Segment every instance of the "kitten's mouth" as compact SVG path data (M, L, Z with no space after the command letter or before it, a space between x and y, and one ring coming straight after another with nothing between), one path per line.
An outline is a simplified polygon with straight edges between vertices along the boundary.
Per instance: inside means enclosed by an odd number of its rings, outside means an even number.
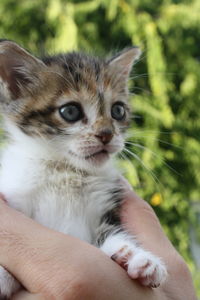
M94 160L99 162L103 162L104 160L108 159L109 155L108 151L103 149L104 150L101 150L99 151L86 156L85 157L86 160Z
M92 154L83 155L85 156L80 156L75 153L71 151L69 151L71 155L72 155L80 159L84 159L84 160L96 165L100 165L104 163L104 162L108 160L111 153L111 152L105 149L102 149L95 152L90 153Z

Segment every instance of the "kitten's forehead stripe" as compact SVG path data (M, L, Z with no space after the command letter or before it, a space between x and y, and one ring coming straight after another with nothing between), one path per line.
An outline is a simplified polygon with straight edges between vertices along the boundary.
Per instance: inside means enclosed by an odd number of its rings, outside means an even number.
M102 91L98 91L98 101L99 111L100 115L104 115L105 111L105 104L104 95Z
M73 52L67 54L55 56L51 58L52 57L43 58L43 62L44 62L48 65L60 65L60 67L64 73L63 75L69 83L68 88L73 87L76 91L80 91L83 86L94 94L97 92L97 87L99 84L99 80L102 76L102 73L105 66L105 62L103 60L80 53Z
M100 67L100 63L99 62L95 62L94 65L96 78L97 82L99 80L101 68Z

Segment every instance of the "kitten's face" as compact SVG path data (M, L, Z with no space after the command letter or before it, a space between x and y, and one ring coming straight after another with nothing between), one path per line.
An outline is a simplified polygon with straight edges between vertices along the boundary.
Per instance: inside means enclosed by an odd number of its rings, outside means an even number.
M90 57L79 53L71 53L38 60L12 42L5 41L0 43L0 74L1 78L0 91L0 101L4 115L26 134L33 138L42 140L53 151L57 154L58 158L66 158L75 168L84 169L102 166L112 155L122 150L124 145L123 133L129 122L129 110L127 102L128 93L126 83L133 61L139 56L139 49L131 48L108 61Z
M125 98L115 93L110 88L99 96L98 92L92 95L90 91L86 91L84 88L77 92L63 94L56 102L57 106L54 116L60 124L59 128L63 131L54 137L51 142L61 155L67 157L69 161L73 163L74 166L83 168L91 166L99 166L106 162L112 155L122 150L124 142L123 132L129 121L129 110Z

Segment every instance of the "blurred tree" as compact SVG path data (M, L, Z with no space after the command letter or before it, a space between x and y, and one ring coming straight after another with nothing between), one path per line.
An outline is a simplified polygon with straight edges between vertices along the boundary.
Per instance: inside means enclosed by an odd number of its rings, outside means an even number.
M197 283L200 279L200 275L196 269L191 256L189 231L194 233L193 227L197 227L195 231L196 239L200 238L200 229L195 215L200 209L200 115L199 111L200 97L200 56L198 46L200 42L200 0L157 0L153 1L141 0L38 0L0 0L0 37L14 40L37 55L56 52L83 49L100 55L132 45L137 45L142 48L143 54L130 81L130 92L136 95L130 97L131 104L134 110L133 123L130 129L127 148L122 155L128 157L120 162L125 170L126 176L140 195L150 202L155 209L169 237L188 263L193 273L194 280L200 297L200 288Z

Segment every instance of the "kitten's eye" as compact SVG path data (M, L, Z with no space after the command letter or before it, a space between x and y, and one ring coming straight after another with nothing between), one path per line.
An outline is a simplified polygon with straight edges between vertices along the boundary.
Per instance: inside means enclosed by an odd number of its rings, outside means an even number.
M124 104L120 102L116 102L115 105L114 103L111 109L111 114L112 118L117 120L120 121L124 119L125 117L125 111Z
M83 113L82 108L80 104L75 102L71 102L63 106L59 109L60 115L68 122L75 122L81 120L83 117Z

